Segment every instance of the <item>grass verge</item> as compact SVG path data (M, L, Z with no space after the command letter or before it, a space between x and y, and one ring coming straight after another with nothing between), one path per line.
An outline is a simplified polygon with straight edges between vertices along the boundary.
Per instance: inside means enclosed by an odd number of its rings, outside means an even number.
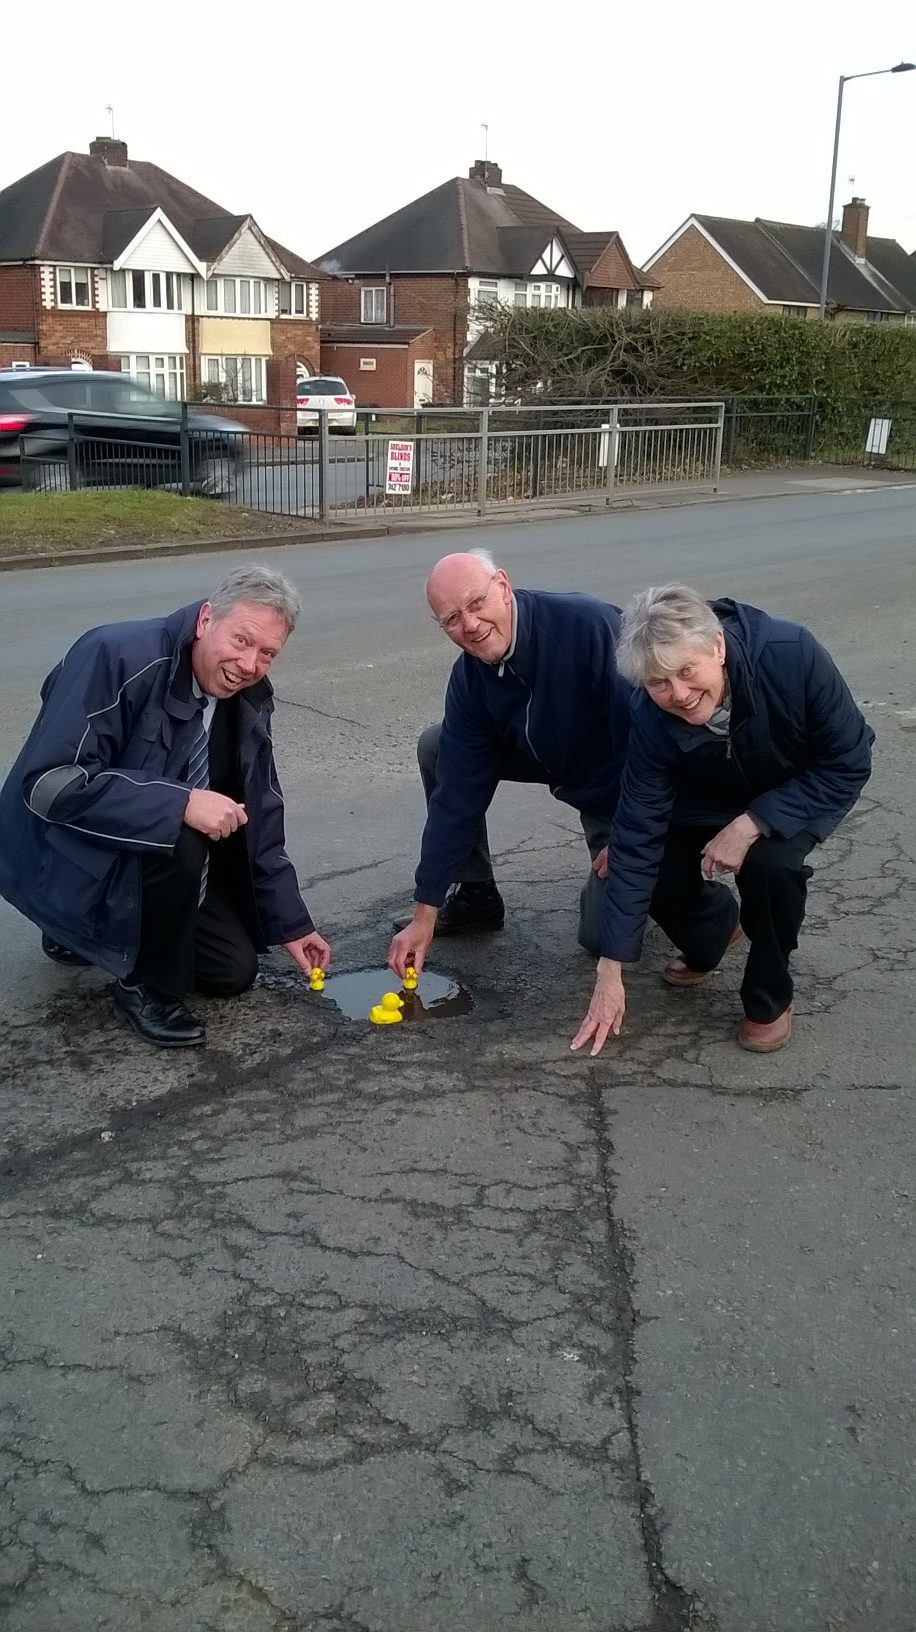
M301 532L304 525L302 518L273 516L210 500L155 491L114 490L101 492L43 493L0 492L0 555L29 555L54 550L80 549L197 539L216 539Z

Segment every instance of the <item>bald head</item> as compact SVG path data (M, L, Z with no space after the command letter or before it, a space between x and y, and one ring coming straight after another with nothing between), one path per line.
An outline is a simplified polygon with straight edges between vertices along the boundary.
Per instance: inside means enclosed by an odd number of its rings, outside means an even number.
M484 550L452 553L439 560L430 572L426 585L427 600L434 616L453 642L469 653L488 662L498 662L509 648L512 636L512 589L507 575Z

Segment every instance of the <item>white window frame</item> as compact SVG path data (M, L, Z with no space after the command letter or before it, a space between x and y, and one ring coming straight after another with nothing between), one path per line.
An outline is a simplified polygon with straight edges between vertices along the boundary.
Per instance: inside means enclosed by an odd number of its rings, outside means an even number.
M385 324L387 320L387 311L388 307L387 296L388 292L386 285L380 286L363 286L360 291L361 301L361 323L376 326ZM373 315L367 317L367 310L375 311L381 305L381 316ZM372 298L367 301L367 296Z
M225 277L221 275L207 279L205 294L206 310L211 315L215 313L236 318L252 317L261 320L270 317L270 280L255 278Z
M238 403L258 405L266 402L267 374L268 357L243 355L227 356L204 355L201 359L202 378L204 382L234 387L236 393L231 400Z
M72 265L70 266L56 266L55 271L56 301L58 308L68 310L92 310L91 272L89 266ZM61 276L68 276L73 297L69 302L63 299L61 293ZM77 274L81 274L79 281L85 283L87 294L86 302L76 301Z
M478 278L475 304L489 306L499 302L500 294L500 283L498 278Z
M183 312L182 274L177 272L153 271L144 271L137 269L113 269L109 275L109 307L113 310L131 310ZM138 285L137 280L141 280L142 304L138 304L136 297ZM167 299L171 290L172 303Z
M165 400L184 401L187 395L186 380L186 359L184 354L157 354L151 353L122 355L120 359L121 370L150 389Z
M530 282L528 286L528 305L533 309L559 309L561 302L561 285L550 280Z
M298 280L284 281L279 284L279 301L278 308L280 317L307 318L309 315L309 305L308 286L305 281ZM284 308L284 297L289 299L289 309Z

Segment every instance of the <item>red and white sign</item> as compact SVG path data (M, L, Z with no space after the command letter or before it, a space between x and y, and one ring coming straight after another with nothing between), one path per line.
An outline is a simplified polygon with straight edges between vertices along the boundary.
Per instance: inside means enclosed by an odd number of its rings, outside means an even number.
M398 441L390 440L388 444L386 478L386 494L409 494L412 488L413 475L414 445L413 441Z

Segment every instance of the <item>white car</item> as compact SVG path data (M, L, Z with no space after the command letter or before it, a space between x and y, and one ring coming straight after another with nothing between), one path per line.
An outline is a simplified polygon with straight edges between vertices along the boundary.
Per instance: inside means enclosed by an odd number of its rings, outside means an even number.
M299 430L318 427L320 414L327 413L329 430L355 433L357 426L356 406L354 398L341 378L329 376L300 377L297 381L297 426Z

